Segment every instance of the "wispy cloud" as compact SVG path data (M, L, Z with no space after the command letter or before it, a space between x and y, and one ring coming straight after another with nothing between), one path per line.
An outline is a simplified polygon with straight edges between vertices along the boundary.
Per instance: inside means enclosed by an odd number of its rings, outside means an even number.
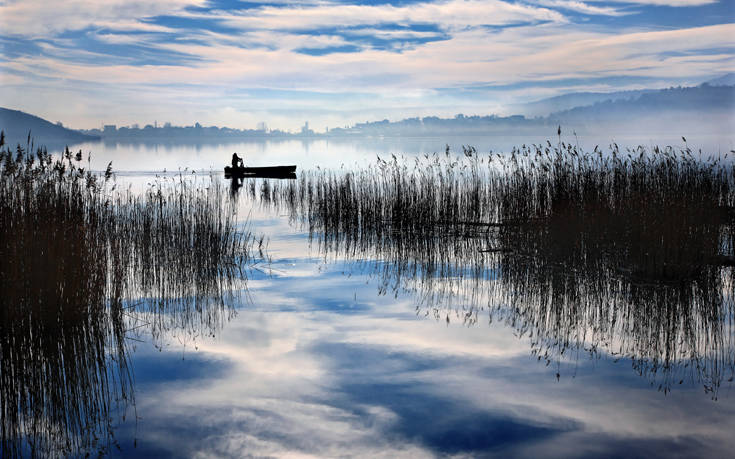
M673 7L689 7L705 5L715 3L716 3L720 0L587 0L593 2L622 3L646 5L651 5Z
M389 4L376 6L372 5L343 5L327 3L295 8L274 7L268 6L223 17L228 24L246 29L299 30L340 26L338 27L383 24L438 23L450 29L461 29L472 26L487 25L503 25L526 22L551 21L565 21L559 12L543 8L494 0L485 1L475 0L451 0L447 2L425 2L397 7Z
M97 1L83 0L66 0L62 2L50 2L42 0L8 0L0 5L0 23L2 23L2 33L22 36L45 37L52 37L57 33L69 30L78 30L90 27L114 26L117 30L154 30L159 28L146 25L139 19L164 14L182 12L186 7L204 5L206 0L162 0L158 1L132 0L101 0Z
M627 12L615 7L611 7L607 6L603 7L591 5L580 1L570 0L541 0L537 3L541 5L554 8L559 8L565 10L569 10L584 14L593 15L620 16L631 13Z
M75 119L88 124L102 113L122 113L133 99L141 114L162 106L184 117L186 103L208 108L210 115L198 119L222 124L221 114L256 110L283 119L289 109L300 114L293 127L311 112L318 127L321 112L343 113L346 122L362 120L367 116L412 116L448 110L489 113L510 102L560 91L557 81L576 81L575 89L599 88L607 77L611 89L625 78L654 83L692 81L732 70L734 25L726 22L698 27L687 25L659 27L633 22L639 10L654 2L607 2L564 0L543 0L533 3L470 0L420 1L395 5L356 1L346 5L331 1L247 3L174 0L147 2L112 0L97 2L78 0L56 3L28 0L0 2L1 75L9 75L0 91L3 103L44 115L50 109L45 102L30 103L25 87L43 88L45 95L62 91L88 101L90 88L104 88L104 96L86 104ZM134 122L141 117L132 108L116 122ZM283 93L296 90L311 95L296 102ZM457 96L462 88L472 89L473 98ZM678 1L675 5L696 8L697 1ZM172 96L159 88L180 88ZM339 94L339 105L329 98L328 94ZM256 99L244 92L262 91ZM484 94L476 88L490 88Z

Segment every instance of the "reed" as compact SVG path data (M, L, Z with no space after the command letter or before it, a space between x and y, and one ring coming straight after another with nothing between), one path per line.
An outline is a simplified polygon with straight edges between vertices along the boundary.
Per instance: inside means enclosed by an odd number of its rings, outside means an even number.
M189 333L213 334L232 313L231 296L242 274L239 267L248 257L249 235L239 232L223 186L214 180L207 188L196 187L182 178L172 183L158 182L143 193L114 192L111 167L103 174L92 173L83 163L82 154L67 151L58 159L39 148L33 156L19 146L14 152L0 143L0 399L0 447L3 457L65 455L108 452L115 444L113 426L134 400L133 379L128 362L128 340L144 330L159 338L168 330L179 329Z
M614 143L607 152L584 152L574 145L549 143L519 147L507 155L481 154L467 146L459 157L447 152L412 159L403 157L379 158L373 166L353 171L314 171L303 173L298 181L251 188L251 195L262 202L288 209L292 219L305 227L324 253L352 259L381 279L381 292L409 290L419 295L419 311L449 320L451 316L469 324L478 321L478 311L488 310L490 320L501 320L531 338L532 352L548 362L561 362L572 351L629 358L636 369L664 392L687 377L696 380L715 396L722 381L732 377L735 360L732 291L734 192L734 169L728 157L705 157L688 149L662 148L621 150Z

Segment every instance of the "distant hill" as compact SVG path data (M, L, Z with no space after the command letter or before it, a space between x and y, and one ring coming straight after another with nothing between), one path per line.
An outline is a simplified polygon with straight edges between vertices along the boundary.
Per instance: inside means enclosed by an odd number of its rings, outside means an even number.
M504 117L494 115L480 116L476 115L468 116L459 114L452 118L441 118L433 116L410 118L392 122L388 120L360 123L348 128L332 128L327 135L331 137L358 137L363 136L416 137L455 136L460 135L517 134L538 132L539 128L547 127L545 119L528 119L520 115Z
M92 140L98 139L99 137L90 136L52 123L39 117L20 111L0 107L0 128L5 134L6 144L12 147L19 144L25 147L29 132L36 146L44 145L50 148L52 146L60 146Z
M735 73L729 73L717 78L710 80L704 83L713 86L735 86Z
M628 127L632 131L654 132L687 131L693 129L715 133L731 132L735 121L735 86L714 86L708 82L696 87L679 87L645 92L637 97L628 99L608 100L590 105L560 111L549 115L548 119L564 124L590 128L604 128L611 125Z
M646 93L658 91L656 90L630 90L605 93L601 92L579 92L562 95L544 99L512 107L513 112L522 114L527 117L542 117L547 116L553 113L571 109L580 106L586 106L609 100L628 100L637 98Z
M491 134L516 135L537 133L541 130L553 132L549 127L564 126L577 132L664 134L729 134L735 125L735 86L715 86L708 83L695 87L683 87L658 90L632 91L616 93L617 99L604 94L605 98L594 103L557 111L545 117L528 118L522 115L506 116L472 116L458 115L452 118L440 118L433 116L421 118L410 118L392 122L388 120L360 123L348 128L335 128L327 134L334 137L391 136L484 135ZM575 94L556 98L570 104L590 102L602 94Z
M668 111L684 112L688 111L701 112L719 112L735 110L735 86L712 86L708 82L696 87L688 87L672 88L646 92L637 97L626 99L608 100L590 105L577 107L553 113L550 117L554 118L577 119L605 119L628 118L643 114L658 114Z
M647 93L656 93L663 89L643 89L641 90L633 90L609 92L576 92L543 99L511 107L513 112L528 117L546 116L574 108L592 105L600 102L626 100L634 100ZM735 85L735 73L729 73L702 83L703 85L718 86L731 86Z
M325 133L315 133L308 129L296 134L279 131L244 130L196 125L183 127L170 126L137 128L106 126L104 130L74 131L20 111L0 108L0 129L4 130L8 145L25 145L29 130L36 145L45 145L51 150L81 142L102 138L106 141L121 142L183 143L245 139L346 137L351 138L389 136L393 137L410 136L414 137L460 135L514 135L544 132L559 125L577 132L633 133L724 134L730 135L735 125L735 85L728 84L735 79L735 74L730 73L708 81L696 87L681 87L656 90L640 90L609 93L574 93L546 99L527 105L538 112L547 111L544 116L527 112L513 116L479 115L466 116L459 114L452 118L441 118L434 116L409 118L398 121L387 120L358 123L350 127L332 129Z

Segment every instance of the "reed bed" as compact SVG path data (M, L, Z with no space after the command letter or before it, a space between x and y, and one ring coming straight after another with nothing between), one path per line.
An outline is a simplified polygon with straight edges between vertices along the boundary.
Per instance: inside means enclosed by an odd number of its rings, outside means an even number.
M532 352L548 363L563 361L573 351L627 358L663 392L689 378L699 381L715 398L721 381L732 380L735 352L732 299L734 168L728 157L706 157L685 147L622 150L613 144L608 151L584 152L574 145L549 143L523 146L506 155L480 153L468 146L459 157L447 152L416 158L379 159L370 167L352 171L313 171L301 174L300 180L284 184L274 183L251 188L251 195L265 203L287 209L293 220L305 226L324 253L349 258L381 279L383 292L406 289L420 295L419 311L474 324L480 310L488 310L490 320L503 321L531 338Z
M175 333L181 336L216 333L235 312L218 306L234 303L233 293L244 287L246 278L242 267L249 263L252 237L249 233L238 230L236 225L235 208L229 199L225 187L213 179L206 186L180 176L175 178L157 180L142 193L126 192L117 194L107 202L115 211L116 218L110 220L106 231L114 238L109 247L114 259L112 264L125 278L128 289L120 294L121 301L135 304L135 322L148 324L142 329L158 338Z
M238 267L248 258L249 235L238 232L222 186L214 180L207 189L194 186L181 179L173 183L158 183L143 193L113 192L111 167L101 176L84 167L82 154L66 151L61 158L54 158L41 148L32 156L19 146L15 152L5 148L0 151L0 420L0 449L3 457L74 455L108 452L115 445L113 426L133 400L133 377L128 362L128 340L143 329L156 336L176 326L194 333L214 333L233 311L227 295L243 276Z

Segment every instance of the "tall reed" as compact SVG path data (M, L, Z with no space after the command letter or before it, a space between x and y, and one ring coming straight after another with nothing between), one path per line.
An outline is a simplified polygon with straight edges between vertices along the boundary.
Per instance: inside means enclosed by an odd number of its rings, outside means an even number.
M301 174L300 180L250 189L254 198L288 209L292 219L303 224L325 253L354 259L382 279L382 291L406 289L419 294L423 311L474 324L481 309L489 310L489 320L501 320L532 338L532 352L548 362L561 360L571 349L631 358L637 370L665 392L688 375L714 394L722 381L732 377L735 360L732 291L733 242L735 207L734 168L728 157L705 157L688 149L638 148L621 152L614 143L606 153L597 148L587 154L571 144L521 146L506 155L479 153L467 146L460 157L447 152L412 159L395 157L355 171L313 171Z
M241 275L238 267L248 256L249 236L238 231L222 185L214 181L204 190L182 180L169 184L160 183L141 194L113 191L111 167L103 175L92 173L83 163L82 153L66 152L58 159L39 148L33 156L19 146L14 153L0 143L0 401L0 447L3 457L65 455L106 452L115 444L113 426L133 399L133 378L128 361L128 340L143 329L131 330L131 324L142 324L155 337L176 327L194 333L214 333L232 312L231 293Z

